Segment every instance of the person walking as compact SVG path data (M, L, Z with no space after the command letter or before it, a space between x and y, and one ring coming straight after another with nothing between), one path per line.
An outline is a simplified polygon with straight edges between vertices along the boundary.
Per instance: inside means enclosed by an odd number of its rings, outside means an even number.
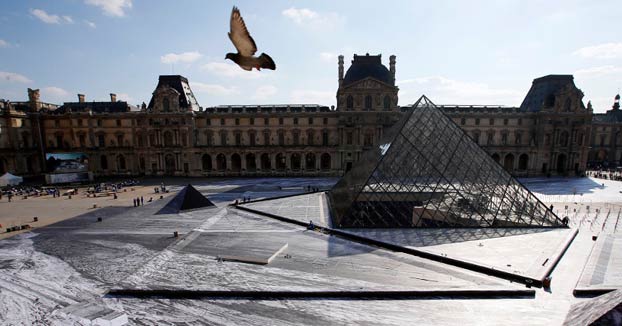
M141 205L144 205L144 199L142 195L140 198Z

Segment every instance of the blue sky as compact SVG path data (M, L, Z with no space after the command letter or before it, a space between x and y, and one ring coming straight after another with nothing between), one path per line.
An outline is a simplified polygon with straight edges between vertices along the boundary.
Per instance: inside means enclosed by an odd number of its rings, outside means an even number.
M585 92L584 102L591 100L597 113L608 109L622 86L622 18L620 1L283 1L231 1L84 0L26 1L1 1L0 9L0 97L15 101L27 99L27 87L42 89L42 100L55 103L77 100L76 93L85 93L88 100L107 100L111 91L133 104L148 102L160 74L180 74L188 77L200 105L305 103L334 104L337 85L337 54L344 54L347 69L353 54L382 54L386 66L391 53L397 56L396 77L400 92L400 106L412 103L423 93L439 104L485 104L520 105L534 78L549 74L575 74L575 84ZM276 61L277 71L245 72L224 59L225 53L235 51L227 36L232 5L238 6L260 53L267 52Z

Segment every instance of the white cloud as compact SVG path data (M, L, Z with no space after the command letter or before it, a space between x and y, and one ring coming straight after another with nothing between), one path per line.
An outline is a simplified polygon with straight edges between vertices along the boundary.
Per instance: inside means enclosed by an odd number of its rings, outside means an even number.
M104 14L110 16L117 17L121 17L125 16L125 10L128 9L128 10L132 8L132 0L85 0L85 4L92 5L98 7L103 10Z
M33 81L28 78L20 74L16 73L0 71L0 81L12 82L23 83L30 83Z
M256 100L266 100L270 98L275 95L278 91L277 87L276 87L272 85L265 85L257 88L252 98Z
M342 25L345 23L345 18L334 12L324 13L319 13L307 8L303 8L299 9L292 7L282 11L282 15L299 25L313 29L328 29L330 30Z
M514 105L519 105L525 94L517 90L509 89L492 88L488 84L475 82L468 82L455 80L440 76L425 77L396 81L400 88L401 101L401 105L406 105L415 102L420 95L424 94L436 103L445 104L469 104Z
M192 82L191 87L195 93L206 93L210 95L228 96L229 95L237 94L240 92L234 87L226 87L221 85L215 84L209 84L197 82Z
M117 100L120 101L124 101L130 103L135 102L135 99L128 94L126 93L117 93Z
M233 78L256 79L263 77L262 72L256 70L248 71L241 69L238 65L231 63L215 62L211 62L201 66L201 69L205 70L215 75Z
M608 59L622 57L622 43L606 43L597 45L580 48L572 54L578 55L583 57L603 59Z
M92 29L96 28L96 24L93 22L86 20L85 19L84 23L91 28L94 28Z
M606 66L601 66L582 69L578 70L574 73L575 77L582 78L595 78L613 74L618 74L622 73L622 67L618 67L611 65L604 65Z
M59 87L52 86L48 86L41 89L41 95L43 99L61 100L65 100L70 95L69 92Z
M191 63L201 58L202 56L203 55L196 51L191 51L193 52L186 52L177 54L175 53L170 53L160 57L162 63L168 64L183 63Z
M327 62L336 63L337 61L338 54L330 52L321 52L320 55L320 59L323 61Z
M311 104L330 105L335 103L335 91L303 90L292 90L290 97L293 103L302 104Z
M0 48L6 48L10 47L10 44L4 40L0 39Z
M43 10L39 9L30 9L30 13L37 18L43 22L49 24L59 24L63 22L70 23L68 22L72 21L70 16L64 16L61 18L60 16L56 15L49 14Z

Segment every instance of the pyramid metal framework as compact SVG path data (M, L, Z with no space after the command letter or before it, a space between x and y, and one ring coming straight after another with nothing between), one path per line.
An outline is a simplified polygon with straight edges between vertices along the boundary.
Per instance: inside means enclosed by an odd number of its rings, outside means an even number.
M364 153L359 161L328 193L333 225L337 227L368 228L465 227L562 227L566 224L496 162L458 126L426 97L422 96L404 117L384 134L379 146Z

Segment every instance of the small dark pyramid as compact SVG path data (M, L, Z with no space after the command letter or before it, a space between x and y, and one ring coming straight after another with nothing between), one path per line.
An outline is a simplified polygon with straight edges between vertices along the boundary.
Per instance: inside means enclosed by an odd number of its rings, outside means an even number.
M181 211L206 207L215 206L212 202L198 191L191 185L189 184L181 190L161 209L156 214L175 214Z

